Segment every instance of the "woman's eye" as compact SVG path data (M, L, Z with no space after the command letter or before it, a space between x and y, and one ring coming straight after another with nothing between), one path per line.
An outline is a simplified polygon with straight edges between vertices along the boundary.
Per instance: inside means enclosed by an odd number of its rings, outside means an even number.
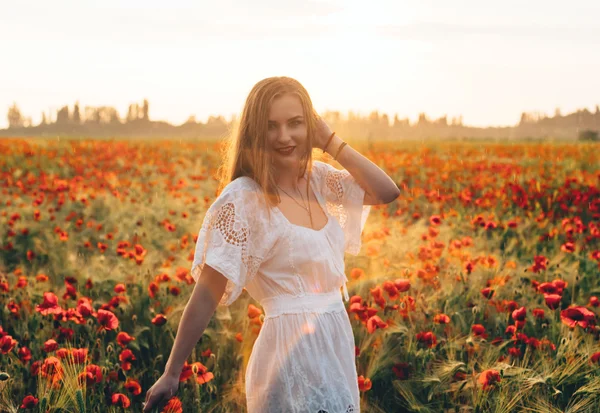
M302 123L301 121L297 120L293 122L294 125L298 125Z

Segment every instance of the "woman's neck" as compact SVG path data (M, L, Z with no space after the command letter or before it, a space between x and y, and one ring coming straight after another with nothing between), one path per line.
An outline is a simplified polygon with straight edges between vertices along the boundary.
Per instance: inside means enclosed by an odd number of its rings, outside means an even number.
M302 190L302 185L306 183L304 177L299 177L299 171L292 172L286 171L286 174L280 173L276 173L276 182L279 187L285 190L293 191Z

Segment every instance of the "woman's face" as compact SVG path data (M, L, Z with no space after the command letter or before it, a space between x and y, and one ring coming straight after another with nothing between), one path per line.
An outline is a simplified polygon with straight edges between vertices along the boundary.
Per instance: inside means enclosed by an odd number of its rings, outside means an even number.
M303 153L307 152L307 126L302 107L301 102L299 97L293 94L284 94L274 100L269 113L267 137L272 156L274 166L279 170L289 169L296 170L301 166L299 162ZM288 148L284 151L281 149Z

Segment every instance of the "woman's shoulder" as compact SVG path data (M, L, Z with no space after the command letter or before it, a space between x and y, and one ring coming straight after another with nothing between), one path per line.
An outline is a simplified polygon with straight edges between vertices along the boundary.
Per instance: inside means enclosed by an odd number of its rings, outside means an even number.
M334 167L334 166L328 163L318 160L313 160L312 165L313 163L313 168L319 176L320 175L324 175L328 173L329 172L334 172L338 171L338 169Z
M230 194L236 194L243 195L247 192L256 192L259 187L258 183L250 177L246 176L241 176L236 178L224 186L221 194L227 193Z
M314 169L320 170L328 167L328 164L322 161L318 160L313 160L312 165Z
M266 209L266 203L263 201L264 197L261 187L253 178L246 176L240 176L228 183L222 190L215 203L220 204L230 202L239 206L239 208L243 208L256 214L261 212Z

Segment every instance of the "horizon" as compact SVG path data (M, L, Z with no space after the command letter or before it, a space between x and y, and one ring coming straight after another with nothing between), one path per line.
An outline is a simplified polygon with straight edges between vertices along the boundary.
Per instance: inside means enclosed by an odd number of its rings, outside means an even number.
M62 106L113 106L123 118L129 105L147 98L150 104L149 119L179 125L192 116L204 124L210 116L222 116L228 120L240 113L248 92L261 78L284 75L294 77L306 87L319 114L329 110L346 114L350 111L366 117L372 110L415 122L423 111L429 119L463 117L463 125L477 127L514 126L523 112L553 115L557 107L564 114L587 108L591 113L600 101L600 55L590 52L600 46L600 5L588 0L571 5L556 1L519 3L513 0L491 6L462 0L446 6L430 0L411 5L384 0L366 6L357 1L291 2L280 8L274 0L261 0L252 5L236 0L207 5L185 0L165 5L156 1L130 1L127 8L113 0L97 4L68 1L59 6L35 0L11 5L8 12L0 14L0 35L9 40L5 49L8 63L16 57L19 64L4 65L6 84L0 97L0 130L8 127L6 112L15 101L23 114L38 125L42 111L55 113Z

